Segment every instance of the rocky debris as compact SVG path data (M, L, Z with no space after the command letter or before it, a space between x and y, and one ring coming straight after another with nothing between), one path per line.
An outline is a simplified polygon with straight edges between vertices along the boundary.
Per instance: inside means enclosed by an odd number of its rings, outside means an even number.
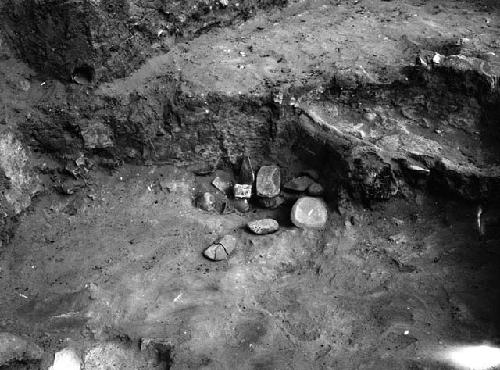
M208 192L205 192L199 196L196 200L196 204L198 208L205 210L210 212L215 210L216 205L216 201L215 197L212 193Z
M232 186L232 182L229 180L227 180L219 176L216 176L212 182L213 186L217 189L223 193L227 193L231 188Z
M273 198L279 195L280 191L281 180L280 173L280 168L277 166L262 166L259 170L257 175L256 182L256 191L258 196L268 198Z
M313 183L308 187L307 191L308 195L313 196L322 196L324 192L324 189L322 185L317 183Z
M319 198L307 197L299 198L292 208L291 215L291 221L295 226L303 228L320 228L326 225L328 214L327 207L324 201Z
M48 370L80 370L81 368L82 362L79 356L74 349L70 348L66 348L62 350L55 353L55 357L53 365L48 368Z
M259 235L263 235L272 233L276 232L279 228L279 225L277 221L273 219L260 219L262 220L258 220L250 221L247 225L248 229L255 234Z
M250 208L249 204L248 199L243 198L239 198L234 200L234 208L238 211L242 213L244 213L248 212Z
M252 196L252 185L248 184L235 184L234 187L234 197L237 198L241 198L250 199Z
M258 197L257 201L258 205L262 207L262 208L275 209L279 207L285 202L285 198L283 196L279 195L279 196L272 198L268 198Z
M5 332L1 332L0 335L0 368L6 367L9 368L9 363L16 361L40 361L44 351L37 345L17 335Z
M314 183L314 180L307 176L301 176L293 179L288 182L284 185L284 189L289 191L300 192L305 192L308 188L310 185Z
M84 143L85 148L90 149L101 149L113 147L114 143L112 139L113 134L111 129L106 125L100 122L87 122L82 124L81 133Z
M241 184L253 184L255 180L255 175L251 161L250 157L245 155L243 157L240 169L240 173L239 180Z
M234 250L236 246L237 240L234 236L230 235L226 235L221 238L218 242L214 243L204 250L203 255L210 260L215 261L226 260L229 256Z

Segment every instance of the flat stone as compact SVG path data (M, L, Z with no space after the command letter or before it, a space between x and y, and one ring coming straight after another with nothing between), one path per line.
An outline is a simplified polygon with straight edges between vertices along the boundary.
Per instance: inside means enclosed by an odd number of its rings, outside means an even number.
M306 169L308 170L301 171L299 175L303 175L307 176L316 181L317 181L320 179L320 175L319 175L318 171L317 171L313 169Z
M232 182L229 180L223 179L222 177L218 176L217 177L216 176L212 182L212 185L218 190L224 193L227 193L231 187L232 186Z
M250 208L249 204L248 199L240 198L239 199L235 199L234 204L234 208L238 211L244 213L248 212Z
M308 194L312 196L322 196L324 192L324 189L322 185L317 183L313 183L308 187L307 192Z
M214 195L213 194L209 192L205 192L198 197L196 203L197 207L206 211L214 211L215 209L215 204L216 200Z
M262 219L260 220L255 220L248 223L247 226L249 230L258 235L263 235L272 233L276 232L279 228L279 225L277 221L273 219Z
M280 185L281 181L280 172L280 168L277 166L262 166L259 170L257 175L256 182L256 190L258 196L268 198L272 198L278 196L280 192Z
M320 228L325 226L328 216L327 206L323 200L319 198L309 197L299 198L292 208L291 215L291 220L295 226L303 228Z
M245 155L243 157L240 169L240 175L239 179L241 184L253 184L255 180L255 175L251 161L250 157Z
M265 198L259 197L257 201L259 206L270 209L275 209L282 205L285 201L284 197L282 195L272 198Z
M203 255L207 258L213 261L217 261L226 260L229 256L234 250L236 246L237 241L235 237L231 235L226 235L221 238L218 242L214 243L204 250Z
M39 346L32 342L27 340L20 336L5 332L1 332L0 335L0 367L7 364L11 361L19 360L20 361L41 360L43 354L43 350Z
M81 368L82 362L79 356L76 351L70 348L64 348L63 350L56 352L53 365L48 368L48 370L80 370Z
M293 179L288 182L284 185L284 189L291 191L300 192L305 192L308 188L310 185L314 183L314 180L307 176L301 176Z
M234 197L237 198L243 198L247 199L251 198L252 194L252 185L250 184L235 184L234 187Z

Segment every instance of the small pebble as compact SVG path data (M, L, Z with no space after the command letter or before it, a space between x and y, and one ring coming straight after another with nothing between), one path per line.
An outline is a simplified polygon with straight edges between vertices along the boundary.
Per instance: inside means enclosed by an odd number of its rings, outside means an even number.
M307 192L308 194L312 196L322 196L324 192L324 189L322 185L317 183L313 183L308 187Z
M224 235L218 242L214 243L204 250L203 254L207 258L214 261L218 261L227 259L229 255L233 252L236 246L237 240L234 236L230 235Z

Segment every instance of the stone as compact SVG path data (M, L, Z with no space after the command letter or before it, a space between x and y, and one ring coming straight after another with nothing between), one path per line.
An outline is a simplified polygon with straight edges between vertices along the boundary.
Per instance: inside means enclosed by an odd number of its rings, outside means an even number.
M5 332L1 332L0 335L0 368L3 368L4 365L8 365L12 361L36 361L41 360L44 351L37 345L17 335Z
M249 157L250 156L243 156L243 157L240 169L240 173L239 180L241 184L253 184L255 180L255 175L251 161Z
M325 226L328 216L328 211L325 203L321 198L307 197L299 198L292 208L291 215L291 221L295 226L303 228L321 228Z
M206 211L214 211L215 209L215 204L216 200L214 195L210 192L206 192L202 194L197 198L196 203L197 207Z
M367 112L363 114L363 117L366 121L371 122L375 121L377 117L377 114L373 112Z
M277 166L262 166L259 170L257 175L256 182L256 190L258 196L268 198L272 198L278 196L280 192L281 179L280 174L280 168Z
M234 208L238 211L242 213L244 213L248 212L250 208L249 204L248 199L242 198L238 198L240 199L235 199L234 204Z
M234 197L237 198L243 198L247 199L251 198L252 194L252 185L248 184L235 184L234 187Z
M66 348L62 350L55 353L55 357L53 365L48 368L48 370L80 370L81 368L82 362L78 354L72 348Z
M237 240L234 236L230 235L226 235L221 238L218 242L214 243L204 250L203 255L210 260L217 261L226 260L229 256L235 249Z
M258 220L250 221L247 225L248 229L255 234L259 235L263 235L272 233L276 232L279 228L279 225L277 221L273 219L260 219L262 220Z
M226 180L219 176L218 176L213 179L212 184L215 188L224 193L227 193L231 187L232 186L232 182L228 180Z
M307 176L316 181L318 181L320 177L318 171L317 171L313 169L306 169L308 170L301 171L300 175L304 175Z
M305 192L312 183L314 183L314 180L307 176L301 176L293 179L288 182L284 185L284 189L286 190L298 192Z
M282 205L285 201L284 197L282 195L272 198L265 198L259 197L257 201L259 206L263 207L261 208L275 209Z
M312 196L322 196L324 192L324 189L322 185L317 183L313 183L308 187L307 192L308 194Z

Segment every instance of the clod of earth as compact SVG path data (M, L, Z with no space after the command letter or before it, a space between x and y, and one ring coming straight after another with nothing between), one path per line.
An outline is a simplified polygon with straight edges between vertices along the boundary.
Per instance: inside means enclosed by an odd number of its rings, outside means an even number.
M326 225L328 214L327 206L323 200L319 198L307 197L303 197L298 199L292 208L291 213L291 220L295 226L302 228L321 228Z
M244 198L234 199L234 208L238 211L242 213L245 213L249 211L250 207L248 200L249 199Z
M258 220L250 221L247 225L248 229L255 234L259 235L263 235L272 233L276 232L279 228L279 225L277 221L273 219L260 219L262 220Z
M256 183L256 191L258 196L266 198L273 198L279 195L281 182L280 169L278 166L262 166L259 170L257 174Z

